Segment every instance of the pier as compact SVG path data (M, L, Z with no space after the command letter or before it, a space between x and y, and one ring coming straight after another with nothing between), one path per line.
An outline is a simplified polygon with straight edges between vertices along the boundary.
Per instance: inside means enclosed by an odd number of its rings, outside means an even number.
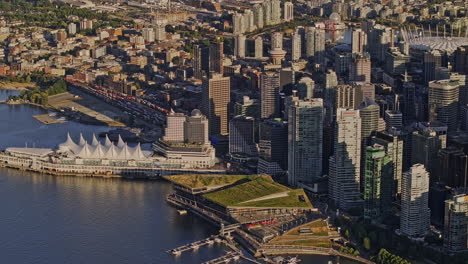
M255 260L248 258L241 253L243 252L237 251L230 251L225 255L215 259L205 262L201 263L204 264L215 264L228 263L232 261L236 261L240 259L242 259L247 262L255 264L261 264L261 263Z
M218 258L202 263L203 264L216 264L227 263L233 260L238 260L241 258L242 254L239 252L228 252L227 254Z
M215 242L218 243L222 242L222 240L215 236L213 236L208 238L194 242L175 248L171 250L166 251L166 252L175 256L179 255L184 252L192 250L196 251L197 250L201 247L207 245L213 245Z

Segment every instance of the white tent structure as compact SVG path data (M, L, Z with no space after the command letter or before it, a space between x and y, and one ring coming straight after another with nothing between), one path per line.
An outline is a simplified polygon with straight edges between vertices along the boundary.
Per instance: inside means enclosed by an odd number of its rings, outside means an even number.
M78 157L84 159L93 159L124 160L147 160L150 156L142 151L140 144L134 147L129 147L122 139L119 134L118 144L114 145L107 136L103 144L99 142L93 133L92 143L90 145L83 137L80 133L79 143L77 145L68 133L66 141L58 146L57 152L65 153L70 157Z

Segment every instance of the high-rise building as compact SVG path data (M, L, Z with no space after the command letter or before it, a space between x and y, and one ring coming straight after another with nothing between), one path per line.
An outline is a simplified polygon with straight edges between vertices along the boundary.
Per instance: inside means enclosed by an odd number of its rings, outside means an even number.
M209 124L207 118L202 114L200 110L195 109L191 112L191 116L187 116L184 125L184 142L191 144L198 144L205 145L210 144L208 139L209 129Z
M271 35L271 48L274 49L283 49L283 34L280 32L276 32Z
M255 38L255 58L262 58L263 56L263 40L261 36L257 36L259 37Z
M404 74L407 69L410 62L410 56L404 54L400 52L398 48L390 48L385 54L385 69L387 73L393 76L399 76L403 74Z
M244 21L247 23L243 26L245 26L245 32L251 32L257 29L255 22L255 16L253 11L248 9L244 11Z
M440 50L432 50L424 53L423 63L424 65L424 83L426 84L430 82L431 81L436 80L436 69L443 66L442 62L443 58L442 59L443 55Z
M77 30L77 25L74 23L70 23L68 26L68 34L76 34Z
M363 145L368 145L372 132L379 130L379 125L380 109L378 105L372 100L366 97L363 102L358 106L359 112L361 119L361 138L365 144Z
M294 20L294 6L292 2L285 2L283 8L284 13L283 14L283 19L286 23L287 22Z
M214 166L217 161L215 154L215 150L208 140L208 123L205 117L201 113L196 109L192 111L191 116L186 116L181 113L172 113L167 116L167 123L164 136L152 144L153 149L158 156L158 162L169 164L180 164L184 168L210 168Z
M400 232L404 235L411 237L423 237L430 229L430 210L428 206L429 190L429 175L423 164L415 164L407 171L403 173L402 182L401 212L400 221Z
M406 72L404 76L403 89L403 96L404 100L403 107L403 118L405 125L409 125L410 124L416 120L416 106L415 108L416 100L416 88L415 84L408 79L408 76Z
M332 70L328 70L326 74L325 75L325 82L323 94L324 101L324 105L326 109L326 114L325 121L327 124L331 124L333 120L333 118L335 111L335 107L336 101L335 103L336 95L336 86L338 85L338 81L336 73Z
M458 47L454 54L455 63L454 64L455 71L461 74L463 74L468 75L468 46L460 46L462 47Z
M210 136L219 134L224 135L228 135L228 109L230 101L230 77L224 77L220 74L214 74L208 78L203 78L202 89L202 112L205 114L209 121L209 126Z
M292 89L295 82L295 72L292 67L288 67L286 68L281 68L280 72L279 70L280 76L280 92L282 92L289 87L291 89Z
M396 199L401 192L401 180L403 169L403 157L404 149L403 140L397 136L384 132L376 132L371 140L371 144L377 144L383 146L385 150L387 156L391 159L391 163L393 167L393 177L391 189L392 198Z
M255 156L258 154L257 147L255 141L255 122L254 118L250 117L241 116L237 116L230 120L229 125L229 151L230 155L241 154L251 156Z
M309 58L313 57L315 53L315 33L316 29L313 27L308 27L307 26L305 35L306 41L306 57Z
M153 21L153 25L155 36L155 40L160 41L166 40L167 36L166 37L166 32L165 28L167 24L167 20L165 19L157 19Z
M244 58L245 56L245 50L246 38L244 35L240 34L235 36L235 42L234 55L239 58Z
M429 121L439 121L447 125L449 132L455 132L457 129L458 110L459 88L459 84L457 81L449 80L440 80L438 81L431 81L429 84L429 93L428 97L429 109Z
M266 119L278 116L279 102L280 76L278 72L265 72L261 74L260 81L261 117Z
M435 177L432 177L435 181L444 183L447 186L454 188L462 188L468 190L468 157L462 150L457 147L453 146L449 146L449 147L442 149L437 153L438 159L438 163L436 169Z
M186 116L182 113L169 113L171 114L167 115L166 121L165 134L163 138L164 141L179 142L184 142L184 124L186 120Z
M366 154L366 148L370 143L372 133L379 130L379 125L380 109L378 105L372 100L366 97L362 103L358 107L359 112L361 121L361 148L362 154L361 152L361 157L365 157ZM364 180L365 166L365 158L360 159L361 165L361 171L360 180L362 184Z
M80 31L82 31L88 29L92 29L93 27L93 21L91 20L89 20L85 18L81 21L80 22L80 28L79 26Z
M288 165L288 123L280 120L268 119L260 122L259 127L259 150L258 173L265 173L271 175L273 175L287 171Z
M241 34L245 33L244 27L245 29L244 22L244 16L241 14L236 12L235 14L234 12L232 19L233 29L233 33L236 34Z
M401 112L400 111L390 110L386 110L384 114L384 118L386 125L386 129L390 129L394 128L397 129L401 129L403 125L403 117Z
M271 21L273 25L275 25L281 23L281 4L280 0L269 0L271 4Z
M361 119L359 114L359 110L353 110L338 108L337 113L335 133L334 144L334 155L330 158L329 173L329 198L333 200L336 207L344 210L348 210L362 207L362 202L360 195L360 177L361 145Z
M252 99L248 96L243 96L241 101L236 103L234 107L234 114L237 115L248 116L258 118L259 116L259 104L257 99Z
M444 229L443 233L444 241L444 246L449 252L453 253L463 251L468 249L468 194L461 194L453 197L452 199L445 201L445 206Z
M293 186L298 186L299 183L311 183L318 179L322 176L322 166L323 122L323 103L322 99L310 99L304 101L302 100L294 102L290 107L288 111L289 116L288 121L288 174L288 183Z
M322 69L325 65L326 54L325 49L325 44L326 40L325 35L325 30L320 29L316 29L315 31L314 46L314 62L317 64L321 65Z
M297 89L298 93L300 99L309 98L313 98L314 96L315 83L314 80L308 77L302 77L299 81L297 85Z
M300 60L302 51L301 45L302 41L301 39L301 36L296 30L296 32L292 37L292 46L291 59L294 61Z
M202 79L203 75L202 68L202 63L201 58L202 58L201 54L202 52L202 48L198 45L194 45L193 48L192 64L193 72L193 77L198 79Z
M210 72L213 72L223 74L223 69L224 69L223 65L224 57L224 42L218 40L216 41L210 45L209 52L209 68Z
M353 54L352 57L349 68L349 81L359 83L370 83L371 81L371 61L370 56L366 53L363 55L357 54Z
M362 92L363 98L367 98L366 97L372 100L375 100L375 85L371 83L360 83L355 85L359 85Z
M335 104L335 108L344 108L355 109L360 105L364 98L363 99L362 91L360 86L342 85L337 85L335 89L335 98L334 100Z
M372 146L367 146L365 153L364 180L364 191L363 195L364 201L364 217L371 220L376 221L388 212L391 206L392 199L393 169L392 160L386 152L383 146L375 144Z
M143 28L142 31L142 35L146 42L150 42L150 43L155 41L155 36L153 28Z
M417 131L413 132L411 139L411 164L423 164L430 174L431 176L435 175L437 163L437 153L442 149L446 147L447 137L447 127L442 124L435 122L427 124L418 123Z
M372 58L382 63L385 59L385 53L387 49L394 46L395 40L395 32L392 28L380 25L373 26L368 35L368 49Z
M268 26L269 25L273 25L272 16L272 8L271 1L269 0L267 0L262 3L263 8L263 13L264 21L264 25Z
M259 29L263 28L264 26L264 13L263 6L260 4L255 4L253 7L254 20L255 26Z
M357 29L352 32L352 53L362 54L366 51L367 41L367 34L361 29Z

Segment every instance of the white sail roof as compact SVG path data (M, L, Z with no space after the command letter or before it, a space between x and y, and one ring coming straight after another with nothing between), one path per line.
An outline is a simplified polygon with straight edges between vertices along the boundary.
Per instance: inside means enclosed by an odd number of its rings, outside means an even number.
M96 137L94 133L93 132L92 141L91 145L94 146L98 146L99 144L99 142Z
M125 160L143 160L147 159L150 155L144 153L141 149L140 143L134 147L130 147L124 142L120 136L117 145L112 143L106 135L106 138L104 144L98 141L94 134L90 145L80 133L79 144L76 144L68 134L67 136L67 140L63 143L59 145L58 150L60 152L66 153L70 156L74 156L79 157L83 159L102 159Z

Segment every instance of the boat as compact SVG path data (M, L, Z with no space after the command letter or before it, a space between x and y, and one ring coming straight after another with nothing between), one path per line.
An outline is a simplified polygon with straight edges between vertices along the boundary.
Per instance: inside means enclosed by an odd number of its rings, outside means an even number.
M290 264L295 264L301 262L301 260L296 257L292 257L286 260L287 262L285 263Z
M178 210L176 211L180 214L178 215L183 215L187 214L187 211L185 210Z

